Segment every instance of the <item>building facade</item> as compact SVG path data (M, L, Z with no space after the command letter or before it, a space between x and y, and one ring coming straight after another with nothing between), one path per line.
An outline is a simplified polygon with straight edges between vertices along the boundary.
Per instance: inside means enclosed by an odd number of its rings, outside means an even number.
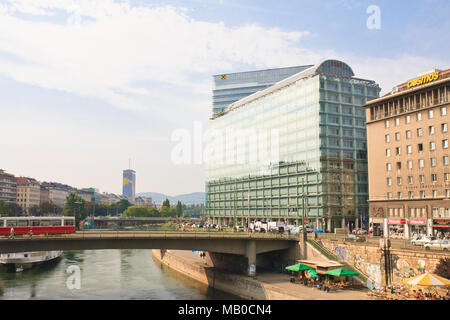
M367 149L366 144L365 110L361 105L379 96L379 86L373 81L355 78L352 70L344 61L328 60L315 66L306 69L271 86L233 103L224 111L212 117L209 124L211 136L207 143L208 155L206 180L206 214L214 223L227 224L234 220L243 225L255 220L279 221L300 225L305 211L305 220L316 227L325 228L330 231L334 228L349 227L358 227L368 215ZM243 137L235 138L239 132Z
M306 66L300 66L281 68L262 70L227 74L215 75L213 77L213 115L222 111L231 104L245 97L263 89L312 66L311 64Z
M128 199L131 203L135 203L135 195L136 177L136 173L134 170L128 169L123 171L123 191L122 195Z
M63 208L65 205L70 192L66 190L55 188L50 187L49 189L48 187L49 195L49 202L61 208Z
M14 175L5 172L4 170L0 169L0 200L11 203L16 203L17 189L17 183Z
M154 207L154 205L151 197L137 197L136 200L136 206L147 207Z
M38 181L32 178L20 177L16 178L17 186L17 204L22 207L22 212L30 216L30 209L35 206L39 208L41 201L41 187Z
M416 235L436 235L440 232L447 234L450 230L450 191L449 134L448 130L450 106L450 69L445 71L433 70L394 88L392 92L378 99L366 103L368 143L370 223L374 233L392 237L409 238Z

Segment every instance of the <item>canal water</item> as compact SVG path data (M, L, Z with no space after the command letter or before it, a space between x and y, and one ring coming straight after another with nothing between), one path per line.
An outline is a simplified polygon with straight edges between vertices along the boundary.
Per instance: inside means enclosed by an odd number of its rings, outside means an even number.
M135 299L152 300L220 300L239 299L238 297L210 288L203 284L188 278L162 266L158 263L153 261L150 250L94 250L90 251L68 251L64 252L63 258L57 262L32 268L19 273L7 273L2 269L0 273L0 299L77 299L100 300L131 300Z

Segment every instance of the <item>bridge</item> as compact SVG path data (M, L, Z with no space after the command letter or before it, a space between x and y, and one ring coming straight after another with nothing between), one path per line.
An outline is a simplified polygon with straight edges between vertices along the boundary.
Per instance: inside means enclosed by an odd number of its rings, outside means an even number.
M218 232L175 232L153 231L84 231L71 234L40 236L19 236L12 239L6 237L0 238L0 253L58 250L90 250L113 249L154 249L195 250L208 252L221 255L238 255L246 257L248 265L256 264L256 255L283 250L291 260L295 260L298 248L299 236L290 235L263 233L240 233Z

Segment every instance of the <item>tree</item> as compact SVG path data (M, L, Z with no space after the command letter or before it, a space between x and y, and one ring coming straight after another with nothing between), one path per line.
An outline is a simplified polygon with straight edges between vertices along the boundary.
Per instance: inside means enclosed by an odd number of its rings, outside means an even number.
M20 216L22 212L22 208L18 205L14 203L11 203L0 200L0 216Z
M84 200L79 196L73 193L72 193L66 198L66 203L63 210L63 215L66 216L74 216L75 218L75 225L77 229L79 229L79 225L81 220L85 219L87 216L87 212L85 204L85 200Z
M436 274L447 279L450 279L450 258L445 257L440 259L439 262L436 266L436 268L434 272Z
M29 210L29 214L32 216L40 216L40 212L41 210L40 206L37 205L33 205Z
M181 201L178 201L176 207L176 213L177 217L181 217L183 212L182 204Z
M42 216L47 216L56 213L61 213L62 211L63 210L59 207L50 202L43 202L40 206L40 210L39 215Z
M167 199L163 201L162 206L162 207L166 207L170 208L170 201L166 198Z
M131 206L127 208L123 214L123 216L128 217L155 217L159 215L159 214L158 210L152 207Z
M124 213L126 209L133 205L126 199L122 199L116 203L118 212L120 213Z

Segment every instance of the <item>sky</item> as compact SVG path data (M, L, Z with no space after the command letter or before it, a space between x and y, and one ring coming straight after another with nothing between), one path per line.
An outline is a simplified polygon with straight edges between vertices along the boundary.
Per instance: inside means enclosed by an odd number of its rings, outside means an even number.
M19 176L29 176L41 181L56 181L79 188L94 187L103 192L122 193L122 170L131 166L137 173L136 192L159 192L171 195L204 191L204 163L176 164L170 156L176 144L171 135L180 128L192 133L197 123L206 129L212 106L212 75L277 67L316 64L327 59L339 59L351 65L356 77L377 81L385 94L395 86L433 68L450 69L450 4L449 0L395 1L372 0L368 1L334 0L320 1L286 0L275 1L225 0L163 0L155 1L133 0L128 1L100 0L0 0L0 168ZM379 8L379 21L374 19L373 7Z

